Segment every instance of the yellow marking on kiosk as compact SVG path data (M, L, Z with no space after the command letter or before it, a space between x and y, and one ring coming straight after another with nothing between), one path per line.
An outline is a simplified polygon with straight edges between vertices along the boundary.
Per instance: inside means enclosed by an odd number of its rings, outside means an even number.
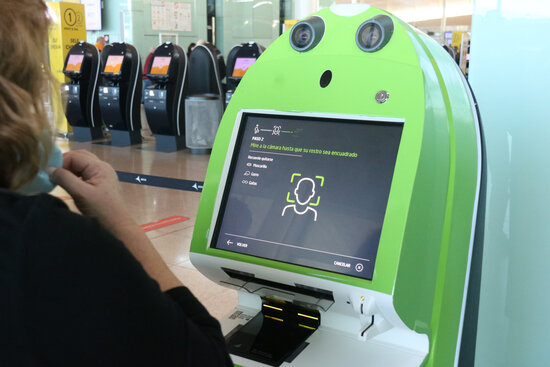
M284 311L282 310L284 309L276 307L264 304L263 306L269 308L280 311Z
M319 320L319 318L317 317L315 317L299 313L298 312L298 316L303 316L301 317L309 318L315 320Z
M312 330L316 330L315 328L301 324L298 324L298 326L304 328Z
M284 322L284 320L279 318L274 317L266 315L263 316L266 318L268 318L276 321L283 322Z

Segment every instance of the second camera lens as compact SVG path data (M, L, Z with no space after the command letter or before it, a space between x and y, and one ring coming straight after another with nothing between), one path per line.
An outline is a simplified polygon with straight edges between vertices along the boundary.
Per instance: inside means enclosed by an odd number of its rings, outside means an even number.
M359 48L366 52L375 52L381 49L389 42L394 30L393 22L389 16L385 15L380 15L362 23L358 29L356 35L356 41Z

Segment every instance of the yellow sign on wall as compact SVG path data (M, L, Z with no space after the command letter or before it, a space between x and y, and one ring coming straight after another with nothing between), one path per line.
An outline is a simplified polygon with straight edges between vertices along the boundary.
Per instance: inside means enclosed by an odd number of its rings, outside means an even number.
M84 5L80 4L65 2L51 2L47 4L50 9L50 13L54 21L49 34L49 47L50 67L54 75L61 84L67 82L66 78L63 73L63 68L65 59L72 46L80 41L86 41L86 35ZM68 132L68 125L66 119L61 123L56 124L56 129L61 132Z
M452 47L456 47L457 50L459 50L462 42L462 37L464 33L467 33L464 31L453 31L452 34L452 41L451 45Z

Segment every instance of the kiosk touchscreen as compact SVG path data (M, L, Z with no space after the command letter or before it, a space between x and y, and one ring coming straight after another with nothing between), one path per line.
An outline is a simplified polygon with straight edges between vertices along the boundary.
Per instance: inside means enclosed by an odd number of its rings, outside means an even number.
M80 74L81 73L82 63L84 58L83 54L79 55L71 54L68 57L67 66L66 64L65 71L67 72L71 72Z
M334 5L300 21L276 40L246 74L224 115L214 145L202 192L189 257L196 268L213 281L238 292L238 304L220 321L233 362L239 366L293 366L446 367L471 365L475 336L476 288L467 288L480 271L472 257L480 253L481 239L476 233L480 196L484 195L482 140L476 103L466 80L449 55L437 43L388 13L368 5L358 4L352 6Z
M188 84L188 62L186 53L180 46L167 42L157 47L153 54L153 58L149 70L144 70L152 83L144 92L144 103L145 111L149 125L156 139L156 150L166 152L178 151L185 148L185 109L184 102Z
M371 280L403 125L399 120L390 122L332 119L315 117L305 118L286 116L244 114L237 145L227 182L226 195L222 202L221 215L216 225L211 247L352 276Z
M142 85L142 73L139 55L135 47L126 43L113 43L111 47L102 52L107 53L101 73L103 78L99 90L99 102L104 121L111 133L111 145L123 146L141 143L141 127L140 104Z
M100 58L98 50L92 45L85 42L79 42L70 49L65 60L63 71L66 76L70 79L69 83L63 85L62 89L67 99L67 103L65 112L67 119L73 130L73 136L76 141L88 141L103 138L102 124L99 107L98 98L98 80L100 68Z
M121 69L124 57L123 55L109 55L107 58L105 67L104 69L104 73L106 73L116 75L120 75L121 71Z
M238 57L235 61L235 65L232 74L233 77L243 77L246 71L256 60L257 59L253 58Z
M156 56L158 57L154 57L150 72L150 74L155 75L167 75L168 73L169 66L171 61L171 57L167 56Z

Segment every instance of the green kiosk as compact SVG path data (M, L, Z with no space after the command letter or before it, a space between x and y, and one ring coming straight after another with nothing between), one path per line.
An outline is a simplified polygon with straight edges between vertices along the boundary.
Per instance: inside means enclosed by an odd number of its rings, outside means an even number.
M300 22L274 42L248 70L226 110L216 138L201 197L191 248L191 262L206 276L217 283L238 290L239 303L221 323L234 364L242 366L349 366L394 367L422 366L443 367L459 365L467 316L467 295L481 186L482 164L482 139L475 100L461 71L441 46L390 14L376 8L364 5L333 5Z

